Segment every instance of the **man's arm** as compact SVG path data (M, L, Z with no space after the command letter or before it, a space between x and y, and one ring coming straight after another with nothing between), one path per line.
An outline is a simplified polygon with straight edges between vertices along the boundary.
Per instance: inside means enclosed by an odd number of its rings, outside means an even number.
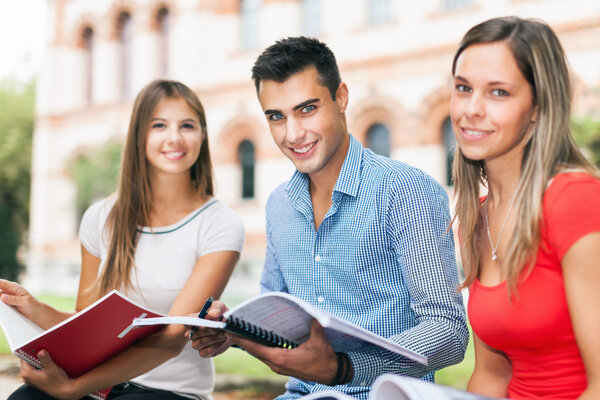
M386 226L390 242L395 252L403 282L410 294L410 310L398 310L398 319L402 313L413 313L416 324L411 328L387 339L427 356L429 364L425 366L403 357L374 346L367 346L346 353L352 363L354 375L350 385L370 385L380 374L395 373L418 377L433 371L459 362L463 359L468 339L468 331L462 299L459 292L452 231L448 229L450 220L447 196L444 190L430 177L423 175L411 181L397 180L392 186L388 201Z

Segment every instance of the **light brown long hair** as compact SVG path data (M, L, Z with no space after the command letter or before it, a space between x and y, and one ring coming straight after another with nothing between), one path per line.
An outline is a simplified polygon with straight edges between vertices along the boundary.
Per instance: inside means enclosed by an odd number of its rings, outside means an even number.
M455 54L452 69L454 76L458 57L469 46L482 43L503 42L510 48L519 69L531 87L534 104L537 109L537 117L524 150L515 204L519 213L503 264L509 292L515 290L522 273L527 272L535 260L539 242L542 219L542 203L544 191L552 177L562 170L573 169L585 170L598 177L598 172L585 158L576 144L569 130L571 106L571 82L563 49L555 34L549 26L542 21L512 17L503 17L490 19L471 28L464 36ZM455 154L453 170L457 201L455 215L460 222L460 233L465 279L462 287L468 287L479 275L480 262L478 237L486 231L480 211L480 187L488 184L484 162L467 159L458 148Z
M107 218L105 229L109 239L108 252L105 264L95 288L95 296L100 297L113 289L129 288L133 285L130 280L138 237L138 226L150 225L150 213L152 209L152 187L149 179L148 164L145 151L147 134L152 116L159 102L165 98L182 99L196 112L200 125L203 139L199 156L190 170L190 179L201 195L213 196L213 180L204 109L195 93L180 82L165 80L155 80L142 89L135 100L130 121L121 167L116 201Z

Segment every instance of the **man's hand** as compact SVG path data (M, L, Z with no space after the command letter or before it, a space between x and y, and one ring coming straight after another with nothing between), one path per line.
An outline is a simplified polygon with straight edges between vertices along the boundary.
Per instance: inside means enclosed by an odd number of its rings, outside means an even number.
M248 339L228 333L226 335L233 342L269 366L275 373L329 385L333 382L338 369L337 357L321 326L317 321L313 320L311 324L311 330L309 339L298 347L293 349L287 349L265 346Z
M226 351L232 344L232 343L221 329L199 327L192 335L190 338L192 341L192 347L197 350L200 356L206 358L214 357ZM218 321L222 321L224 313L228 310L222 301L214 301L204 318L208 320ZM190 330L187 330L186 336L190 335Z

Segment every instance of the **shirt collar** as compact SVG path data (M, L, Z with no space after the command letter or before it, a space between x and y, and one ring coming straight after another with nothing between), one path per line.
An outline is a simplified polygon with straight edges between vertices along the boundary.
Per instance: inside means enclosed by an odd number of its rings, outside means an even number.
M360 167L362 160L363 148L360 142L351 135L349 135L350 142L348 151L345 159L335 184L333 191L343 193L354 197L357 195L360 181ZM287 185L286 190L290 198L293 202L303 193L308 193L309 187L309 181L308 174L302 173L296 170Z
M357 195L360 182L360 168L362 160L363 150L364 150L360 142L351 135L350 136L350 140L349 149L339 174L333 190L335 192L340 192L354 197Z

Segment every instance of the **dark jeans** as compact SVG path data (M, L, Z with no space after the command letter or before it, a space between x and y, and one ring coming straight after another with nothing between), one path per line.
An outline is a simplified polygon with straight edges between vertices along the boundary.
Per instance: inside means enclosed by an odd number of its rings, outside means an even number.
M108 400L116 399L121 400L190 400L187 398L167 391L145 387L130 382L126 382L114 386L106 399ZM25 384L23 385L10 395L7 400L54 400L56 399L30 386ZM91 398L87 397L84 399L88 400Z

